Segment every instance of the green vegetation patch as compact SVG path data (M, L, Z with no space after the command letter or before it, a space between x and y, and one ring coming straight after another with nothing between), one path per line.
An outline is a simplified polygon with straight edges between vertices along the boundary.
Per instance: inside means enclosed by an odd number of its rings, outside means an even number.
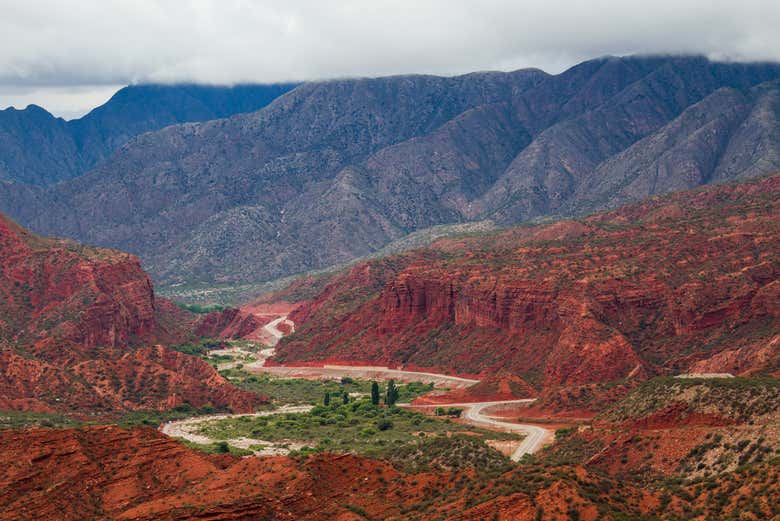
M177 302L176 304L181 308L194 313L199 314L207 314L216 311L223 311L230 308L226 305L216 304L210 304L188 303Z
M169 346L169 348L189 355L205 357L208 351L220 349L227 347L229 345L225 340L205 338L182 344Z
M746 378L742 377L730 378L684 378L663 377L652 379L642 384L624 399L616 404L603 414L604 418L613 421L622 421L644 417L676 403L685 403L690 411L705 413L711 412L736 421L745 421L769 414L778 413L778 403L780 403L780 379L771 377Z
M489 475L498 475L509 470L514 466L511 460L499 452L485 444L482 439L472 436L461 434L457 434L449 437L440 436L423 438L411 443L406 443L392 450L389 454L389 459L400 469L410 473L441 471L451 471L472 468Z
M598 439L592 440L587 440L583 438L577 433L576 429L570 428L562 428L555 431L556 439L554 444L545 448L539 455L534 455L537 459L547 465L579 465L583 464L605 447L604 442Z
M230 454L241 457L245 456L249 456L253 454L252 450L248 450L231 446L223 441L205 445L191 442L185 439L177 438L179 442L188 447L210 454Z
M373 405L367 398L345 404L337 401L328 406L315 406L310 413L291 413L268 416L252 417L248 416L217 420L204 424L201 433L217 440L226 440L244 437L273 442L292 440L312 442L317 446L312 451L350 452L363 456L392 459L398 450L405 445L410 444L409 452L415 451L420 439L466 433L482 445L486 439L521 439L517 434L493 432L446 420L441 420L397 407L386 407ZM486 445L484 451L493 451Z
M83 422L67 415L49 413L31 412L7 411L0 411L0 430L6 430L23 429L33 427L64 428L73 428L82 426Z
M365 380L358 380L346 377L341 380L282 378L266 374L254 374L238 369L229 369L219 372L238 388L269 396L274 404L279 405L322 404L326 393L330 394L332 402L341 401L343 393L370 396L372 382ZM397 385L399 403L407 403L419 396L433 390L433 385L416 382ZM386 397L386 384L380 382L379 386L380 396Z

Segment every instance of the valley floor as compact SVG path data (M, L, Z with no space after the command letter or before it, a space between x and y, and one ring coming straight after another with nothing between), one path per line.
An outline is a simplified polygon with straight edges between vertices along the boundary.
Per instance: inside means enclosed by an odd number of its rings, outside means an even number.
M435 373L410 371L377 366L325 365L321 367L269 366L265 362L276 352L272 347L253 353L259 360L243 365L242 370L252 373L263 373L285 378L350 379L384 381L395 380L401 382L420 382L440 388L461 389L477 384L479 380ZM160 431L169 436L186 440L192 443L205 445L222 442L237 448L251 451L254 455L270 455L285 454L309 445L303 441L287 441L275 444L259 439L243 437L230 439L218 439L204 435L202 426L214 421L234 418L238 419L287 413L308 412L313 408L309 406L285 407L272 411L265 411L249 415L245 414L202 416L168 422L161 426ZM518 462L524 455L535 453L554 438L552 431L540 425L524 424L506 421L492 416L496 411L528 406L536 400L532 399L455 403L445 405L463 409L462 422L489 430L521 434L525 438L511 450L510 458ZM278 340L284 335L275 327L282 322L290 322L286 316L280 316L263 327ZM245 359L250 352L240 349L222 349L208 353ZM440 405L421 405L406 403L398 406L422 412L430 412ZM234 361L220 364L220 368L234 368L239 362Z

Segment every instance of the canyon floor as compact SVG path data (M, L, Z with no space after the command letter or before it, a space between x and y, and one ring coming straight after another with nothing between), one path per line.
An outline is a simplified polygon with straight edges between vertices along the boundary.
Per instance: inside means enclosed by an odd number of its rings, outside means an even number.
M439 389L465 389L479 383L479 380L458 376L427 372L411 371L380 366L324 365L320 367L310 366L276 366L265 364L276 353L273 347L252 351L233 347L211 351L207 354L233 358L233 361L218 364L219 369L232 369L250 356L258 360L242 365L244 370L249 372L270 374L278 377L340 380L344 378L379 381L419 382L430 384ZM399 407L430 413L443 406L460 408L463 412L460 422L495 431L517 433L524 436L522 441L511 446L510 456L513 461L518 461L526 454L533 454L555 438L553 432L542 425L519 423L493 416L500 411L506 416L509 411L516 412L519 417L523 408L533 403L535 398L513 400L454 402L441 401L437 404L399 403ZM256 455L276 455L285 454L308 445L305 441L286 440L284 444L274 444L263 440L245 437L223 440L210 437L201 432L201 427L209 422L233 418L245 418L312 411L312 406L284 406L276 410L245 414L198 416L164 423L159 429L163 434L198 444L206 445L224 441L234 447L251 451ZM283 323L289 324L289 331L294 331L294 325L285 314L274 318L261 328L274 340L274 345L286 334L276 327Z

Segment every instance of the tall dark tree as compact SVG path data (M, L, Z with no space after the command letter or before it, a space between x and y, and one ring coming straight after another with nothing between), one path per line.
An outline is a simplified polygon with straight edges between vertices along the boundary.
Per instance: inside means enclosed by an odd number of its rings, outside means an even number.
M329 406L330 405L331 397L329 392L326 392L324 396L324 398L323 402L325 406Z
M398 389L393 379L388 382L386 394L386 399L385 401L388 406L392 406L397 402L399 394L398 393Z
M371 401L373 405L379 405L379 399L380 401L379 392L379 386L377 382L372 382L371 387Z
M345 390L342 394L342 398L343 404L348 404L349 402L349 395Z

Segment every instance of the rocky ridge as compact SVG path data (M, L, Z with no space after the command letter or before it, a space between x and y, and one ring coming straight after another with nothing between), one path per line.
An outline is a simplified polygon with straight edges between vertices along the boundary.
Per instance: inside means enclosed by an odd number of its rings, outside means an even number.
M155 299L152 283L135 256L118 252L84 247L70 241L43 238L31 233L0 214L0 362L0 407L21 410L81 410L90 412L135 409L166 409L186 402L194 406L210 405L247 411L263 401L262 397L234 388L204 361L153 344L178 342L193 334L187 329L194 319L169 303Z
M733 350L762 351L762 357L741 358L740 374L777 372L778 292L778 197L780 174L749 182L675 194L580 220L515 228L501 233L439 241L431 247L362 264L334 277L319 295L290 314L297 331L278 347L278 362L345 361L418 366L451 373L488 374L504 367L539 390L689 371L704 364L714 372L727 372L735 366Z
M223 118L239 113L256 111L280 95L292 89L296 85L242 85L231 87L192 85L161 85L149 84L128 86L119 90L105 103L81 118L66 121L51 114L41 107L32 104L21 111L12 107L0 111L0 180L38 186L47 185L79 176L107 158L128 141L138 135L174 124Z
M310 520L406 519L424 521L439 519L479 520L489 518L526 520L543 519L558 520L612 518L640 519L643 515L677 518L694 510L701 513L691 519L717 519L736 513L767 519L778 514L777 488L770 485L778 478L777 465L759 464L697 484L649 489L574 465L525 465L487 480L469 472L404 474L386 463L344 455L321 454L297 461L285 457L240 459L230 456L211 456L188 449L150 429L125 430L109 426L59 430L45 429L0 432L0 487L8 493L0 495L0 519L26 519L55 518L69 520L102 517L130 520L174 519L235 520L241 519Z

